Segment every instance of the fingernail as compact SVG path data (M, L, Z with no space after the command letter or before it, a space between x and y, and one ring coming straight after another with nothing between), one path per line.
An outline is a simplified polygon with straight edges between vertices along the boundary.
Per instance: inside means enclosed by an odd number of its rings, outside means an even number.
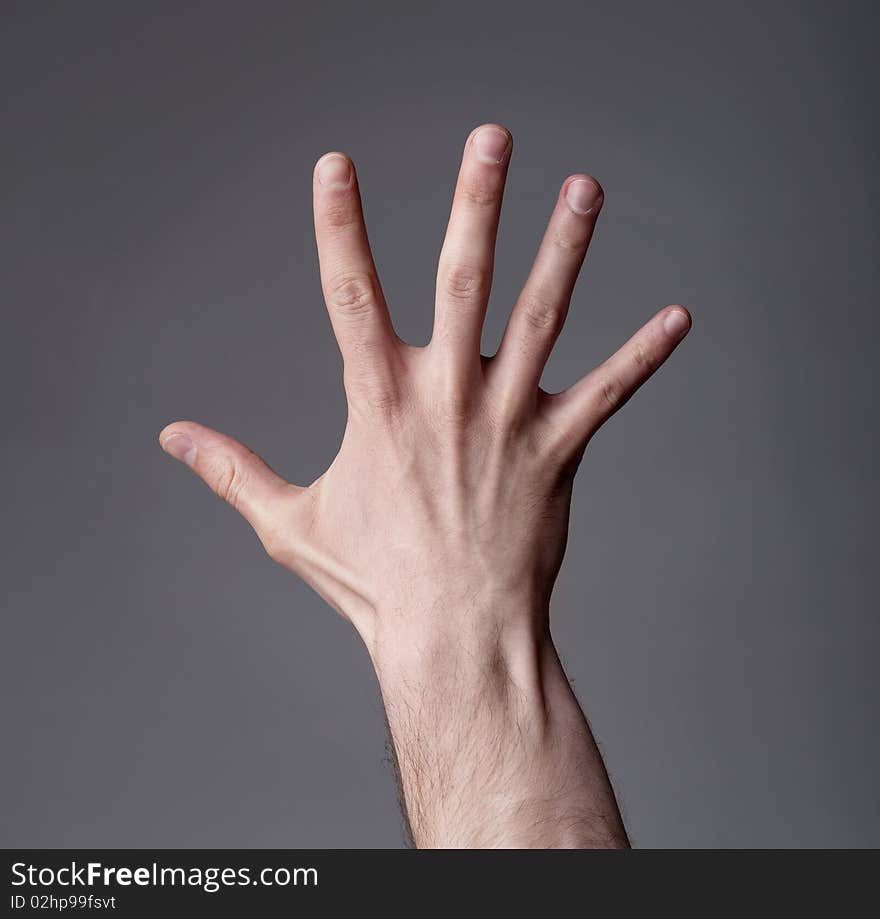
M602 192L596 183L586 179L578 179L571 182L567 187L565 197L568 204L572 210L581 215L586 215L600 205L603 198Z
M664 329L669 336L676 339L683 337L688 330L691 323L689 315L683 309L673 309L667 313L663 321Z
M342 189L348 187L352 172L350 161L345 157L339 154L326 154L319 162L317 166L317 175L319 183L325 187L333 189Z
M197 449L191 438L187 434L179 433L170 436L163 441L162 446L163 450L176 459L185 463L191 467L196 459Z
M486 126L479 129L475 135L473 141L474 148L478 159L482 162L497 165L503 161L510 145L510 136L500 129L492 126Z

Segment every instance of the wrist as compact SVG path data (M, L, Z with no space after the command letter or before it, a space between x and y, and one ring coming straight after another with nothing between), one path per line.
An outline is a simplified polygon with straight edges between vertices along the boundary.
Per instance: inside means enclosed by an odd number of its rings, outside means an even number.
M454 686L459 693L492 688L501 693L514 684L526 696L540 696L545 647L552 646L547 605L506 598L482 603L445 601L419 605L415 610L383 610L376 616L374 629L365 641L384 695L448 693Z

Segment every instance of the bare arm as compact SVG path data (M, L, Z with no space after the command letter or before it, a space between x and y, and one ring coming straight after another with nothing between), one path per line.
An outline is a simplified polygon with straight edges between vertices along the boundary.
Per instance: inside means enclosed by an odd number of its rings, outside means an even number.
M423 847L618 847L628 843L600 755L559 662L549 631L549 597L564 554L573 478L589 438L667 357L689 329L691 319L681 306L662 309L619 351L565 392L551 395L538 388L542 370L557 336L603 200L596 180L577 174L564 182L531 273L510 317L501 348L492 359L480 355L480 337L491 284L494 246L511 143L506 130L487 124L468 137L438 271L434 333L427 347L411 347L396 336L371 256L352 162L342 154L328 154L317 163L314 185L316 233L324 295L343 358L349 417L340 452L323 476L306 488L289 485L239 442L191 422L176 422L159 435L164 449L186 463L249 520L271 556L304 578L359 631L376 667L398 763L405 804L415 843Z
M378 666L411 835L418 847L587 847L618 848L628 843L600 755L548 637L540 641L499 636L492 640L470 643L457 637L434 647L425 659L405 665ZM492 617L492 610L470 609L466 614Z

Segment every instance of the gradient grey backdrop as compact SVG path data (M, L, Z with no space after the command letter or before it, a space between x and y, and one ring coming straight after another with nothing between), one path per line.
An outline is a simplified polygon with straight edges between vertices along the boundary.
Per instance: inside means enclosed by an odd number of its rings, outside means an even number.
M400 334L418 343L429 336L434 272L462 144L475 123L498 119L516 136L485 347L493 350L564 176L585 169L603 181L607 204L545 385L560 389L589 369L663 304L682 301L696 317L692 336L646 389L594 439L578 481L570 545L553 606L556 640L606 757L635 844L650 846L880 846L876 520L877 197L874 45L878 20L870 4L567 3L514 4L145 4L4 3L2 29L2 301L3 307L2 844L8 846L398 846L402 840L380 706L369 663L352 630L293 576L270 563L246 525L155 444L167 421L190 417L242 438L292 480L308 483L332 460L345 423L339 360L321 299L312 234L311 166L324 150L345 149L357 160L377 262Z

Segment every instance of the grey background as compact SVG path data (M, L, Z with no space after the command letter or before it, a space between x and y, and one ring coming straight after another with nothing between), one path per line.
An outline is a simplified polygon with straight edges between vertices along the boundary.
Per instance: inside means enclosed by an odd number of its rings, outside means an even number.
M880 846L876 528L877 246L875 4L702 3L340 4L4 4L2 30L2 482L2 844L9 846L399 846L401 836L378 696L367 657L351 629L295 578L265 559L249 528L155 444L165 422L190 417L243 438L293 481L310 482L334 456L345 423L339 361L320 296L309 207L312 162L326 149L343 148L357 159L376 256L399 332L416 343L429 336L434 270L462 144L474 124L498 119L516 135L485 347L493 350L564 176L586 169L605 184L607 205L545 386L563 388L604 357L660 305L682 301L695 315L693 334L653 382L592 442L576 490L571 542L553 606L556 640L606 756L634 842L644 846Z

